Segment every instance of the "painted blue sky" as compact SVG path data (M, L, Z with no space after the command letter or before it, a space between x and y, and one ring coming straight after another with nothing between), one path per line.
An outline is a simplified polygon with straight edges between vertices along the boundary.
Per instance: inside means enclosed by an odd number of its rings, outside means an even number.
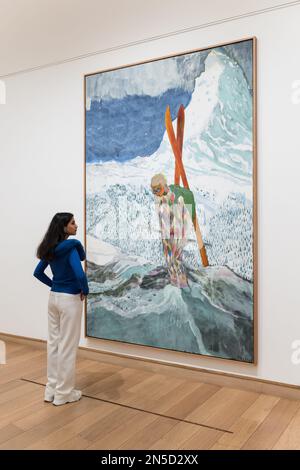
M175 117L181 103L187 107L192 94L179 88L166 91L161 95L154 97L146 96L128 96L122 99L96 101L92 101L90 111L87 112L87 146L86 150L87 162L92 162L113 160L124 161L140 156L145 156L150 155L158 149L162 140L165 131L164 120L165 109L168 105L171 107L172 117Z

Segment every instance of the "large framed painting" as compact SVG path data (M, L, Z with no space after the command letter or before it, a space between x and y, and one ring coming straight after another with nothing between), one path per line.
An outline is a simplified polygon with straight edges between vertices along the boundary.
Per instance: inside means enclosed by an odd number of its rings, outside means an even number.
M256 363L256 298L257 294L256 209L256 38L252 37L233 42L85 75L85 229L87 257L86 267L90 290L86 305L86 336L207 356L251 363Z

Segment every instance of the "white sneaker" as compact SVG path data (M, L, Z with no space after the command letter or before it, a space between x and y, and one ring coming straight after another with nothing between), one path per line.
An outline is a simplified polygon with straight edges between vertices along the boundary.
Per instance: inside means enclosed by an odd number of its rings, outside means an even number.
M44 401L48 403L53 402L54 398L54 393L49 391L46 388L44 396Z
M75 402L80 400L82 396L82 392L79 390L73 389L69 395L68 397L62 399L58 399L54 397L53 404L53 405L58 406L63 405L67 403Z

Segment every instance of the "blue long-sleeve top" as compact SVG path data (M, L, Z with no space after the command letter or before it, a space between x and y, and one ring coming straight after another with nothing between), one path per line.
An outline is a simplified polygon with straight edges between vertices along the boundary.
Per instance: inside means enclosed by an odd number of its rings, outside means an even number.
M84 249L79 240L73 239L67 239L59 242L54 251L54 259L49 262L43 259L39 262L34 271L33 275L43 283L50 287L51 291L68 293L73 294L78 294L82 291L84 295L88 295L89 289L86 275L82 267L81 263L86 257ZM53 275L53 279L50 279L44 272L49 264Z

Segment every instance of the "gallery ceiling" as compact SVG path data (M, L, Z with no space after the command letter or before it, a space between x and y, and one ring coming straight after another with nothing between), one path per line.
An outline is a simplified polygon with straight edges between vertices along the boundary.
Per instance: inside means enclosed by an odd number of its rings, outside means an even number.
M23 0L0 0L0 77L41 66L66 60L118 46L207 23L281 5L300 3L281 0L249 0L242 2L238 0L172 0L150 0Z

